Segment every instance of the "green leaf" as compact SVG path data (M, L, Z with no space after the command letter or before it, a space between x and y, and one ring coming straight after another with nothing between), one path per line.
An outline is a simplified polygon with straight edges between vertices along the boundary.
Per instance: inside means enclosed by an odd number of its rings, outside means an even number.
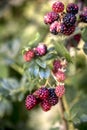
M63 44L63 41L60 41L56 42L55 40L54 46L55 44L55 49L59 54L60 55L64 57L65 57L68 62L72 62L71 56L70 55L68 51Z
M36 62L40 67L45 69L46 67L46 62L41 60L42 59L36 59Z
M87 27L85 27L82 31L81 35L82 33L82 38L86 43L87 41Z

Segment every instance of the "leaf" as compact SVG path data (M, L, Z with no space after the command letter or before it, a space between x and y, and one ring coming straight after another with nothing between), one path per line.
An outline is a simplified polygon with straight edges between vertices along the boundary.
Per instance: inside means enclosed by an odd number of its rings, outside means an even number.
M33 49L36 45L37 47L38 41L40 38L40 34L38 33L36 33L35 38L32 39L35 39L31 41L27 44L30 46L32 46Z
M82 38L86 43L87 41L87 27L86 27L84 28L83 29L81 35L82 33Z
M80 119L82 123L83 122L87 122L87 115L85 114L83 115L82 115Z
M36 62L40 67L45 69L46 67L46 62L41 60L42 59L36 59Z
M33 72L35 77L38 76L39 70L39 69L38 65L35 65L34 68Z
M55 41L54 45L55 43L55 49L61 56L65 57L68 62L72 62L71 56L70 55L68 51L63 44L63 41L59 41L57 42Z
M48 68L44 69L40 69L39 74L40 78L43 79L43 78L47 79L50 75L50 69Z

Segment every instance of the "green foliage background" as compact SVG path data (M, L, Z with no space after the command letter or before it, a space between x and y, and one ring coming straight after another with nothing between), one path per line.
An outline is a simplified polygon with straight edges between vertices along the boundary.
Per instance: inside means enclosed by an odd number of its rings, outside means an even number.
M31 91L35 81L30 82L32 83L26 81L26 77L23 71L23 66L24 62L22 56L21 51L29 42L34 40L36 35L40 34L40 36L38 40L38 42L45 42L48 44L50 44L51 35L48 28L44 23L43 21L43 17L45 13L51 10L51 6L52 0L46 1L48 0L2 0L4 1L0 1L0 130L41 130L43 129L38 127L39 123L39 120L36 124L37 126L32 125L35 124L34 116L40 117L39 112L41 108L37 107L31 112L32 111L26 111L24 104L24 100L27 94ZM75 127L79 129L80 130L86 130L87 128L87 57L82 49L81 50L77 52L77 54L75 58L73 58L73 62L68 65L67 75L66 86L66 98L69 105L70 116L65 113L65 115L67 120L69 121L73 121ZM56 121L60 120L59 116L60 115L56 114L58 116L53 119L51 119L52 121L50 125L50 129L48 130L56 130L56 126L55 128L51 128ZM84 38L81 40L80 45L82 47L87 39L86 40L87 34L87 27L86 30L83 36ZM87 3L85 0L84 2L85 6ZM65 1L66 4L70 1ZM32 115L33 117L31 122L31 119ZM36 115L37 111L38 113L37 115Z

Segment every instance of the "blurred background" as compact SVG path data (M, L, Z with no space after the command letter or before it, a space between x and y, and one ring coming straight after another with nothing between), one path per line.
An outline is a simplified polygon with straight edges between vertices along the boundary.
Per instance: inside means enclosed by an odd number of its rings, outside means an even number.
M57 105L50 111L46 113L42 111L40 107L37 107L31 111L28 112L25 108L24 101L26 94L29 92L28 89L29 84L26 84L26 79L24 74L23 73L23 64L24 62L22 56L21 49L25 46L26 46L28 42L34 39L36 34L39 33L40 35L38 42L49 42L49 38L50 36L48 27L44 24L43 19L45 13L50 11L51 9L51 4L56 0L0 0L0 130L63 130L63 127L61 123L61 118L58 109L58 105ZM69 104L70 105L72 105L71 113L71 117L76 129L81 130L86 130L87 128L87 57L83 50L81 49L77 54L75 58L74 59L74 63L69 65L67 74L66 87L66 97ZM80 48L84 45L85 41L84 42L81 38L79 45L77 46ZM73 0L63 0L64 4L68 3L69 2L73 2L75 1ZM86 7L87 5L87 1L85 0L83 1Z

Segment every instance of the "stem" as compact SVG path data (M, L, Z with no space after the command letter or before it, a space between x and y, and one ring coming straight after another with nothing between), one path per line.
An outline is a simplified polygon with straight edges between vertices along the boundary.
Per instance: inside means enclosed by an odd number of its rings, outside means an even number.
M68 125L67 121L64 116L65 109L64 106L62 99L60 99L59 106L60 108L60 112L63 124L64 128L64 130L68 130Z
M66 98L67 97L63 96L63 100L61 101L64 103L62 103L65 110L68 115L70 115L69 111L69 107L67 101L66 102ZM71 122L69 122L68 125L68 130L75 130L74 127L73 123Z

